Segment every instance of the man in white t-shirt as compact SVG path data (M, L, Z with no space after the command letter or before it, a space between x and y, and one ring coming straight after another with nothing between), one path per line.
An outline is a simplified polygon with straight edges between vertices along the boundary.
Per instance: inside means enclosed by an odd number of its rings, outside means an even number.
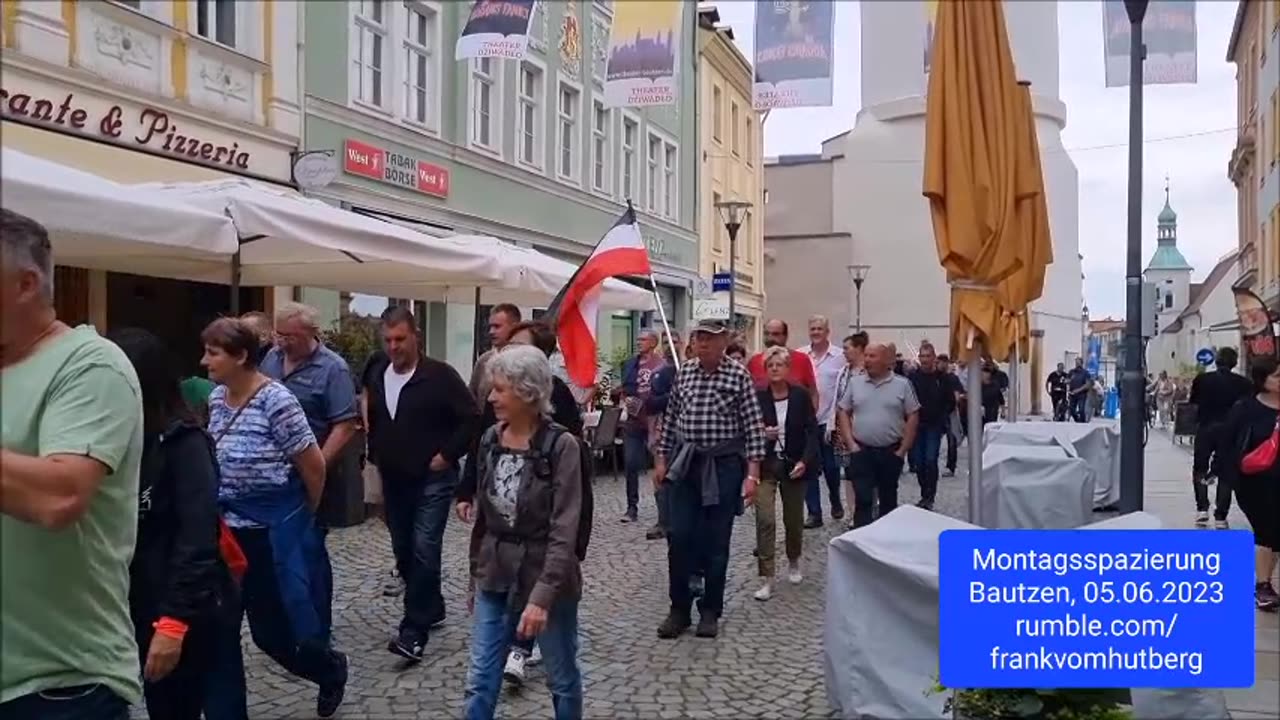
M820 467L811 468L807 477L806 500L808 515L805 527L816 528L822 526L821 487L818 477L819 469L825 478L831 509L831 517L837 521L845 517L840 495L841 474L832 439L835 432L835 415L837 396L837 382L846 363L841 349L833 346L830 341L830 324L828 319L821 315L813 315L808 322L808 332L811 343L799 350L808 356L813 366L816 379L818 400L817 409L820 443Z

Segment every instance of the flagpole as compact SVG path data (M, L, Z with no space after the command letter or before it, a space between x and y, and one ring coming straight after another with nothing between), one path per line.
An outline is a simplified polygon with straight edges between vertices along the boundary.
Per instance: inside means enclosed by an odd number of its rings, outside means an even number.
M662 300L657 291L657 285L655 277L652 272L648 276L651 284L651 288L658 310L659 316L663 326L665 337L667 341L672 358L672 362L679 364L681 360L676 349L671 330Z

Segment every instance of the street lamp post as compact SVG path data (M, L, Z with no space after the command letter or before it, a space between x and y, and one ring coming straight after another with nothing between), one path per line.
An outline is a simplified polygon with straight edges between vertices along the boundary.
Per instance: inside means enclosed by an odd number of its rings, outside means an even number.
M850 276L855 288L855 310L854 314L855 318L855 330L859 332L862 330L861 319L861 292L863 284L869 272L870 265L860 264L853 264L848 266Z
M1130 24L1129 122L1127 259L1126 281L1127 305L1125 341L1125 362L1121 380L1121 440L1120 511L1126 513L1140 511L1143 507L1144 479L1143 435L1145 391L1142 369L1142 327L1141 318L1142 292L1141 259L1143 116L1143 98L1145 49L1142 24L1148 5L1147 0L1124 0Z
M715 207L720 211L724 224L729 236L729 272L730 276L729 305L730 324L736 333L737 327L736 304L736 251L737 235L743 219L752 207L751 202L736 200L731 200L715 203Z

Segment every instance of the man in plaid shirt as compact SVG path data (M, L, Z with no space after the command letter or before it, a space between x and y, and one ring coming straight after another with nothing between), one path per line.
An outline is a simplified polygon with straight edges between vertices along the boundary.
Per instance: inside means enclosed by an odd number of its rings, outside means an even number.
M674 639L691 627L691 574L705 561L705 588L699 603L700 619L695 633L700 637L716 637L723 604L731 535L735 519L743 505L752 503L765 450L764 423L753 382L747 370L724 354L730 338L726 326L716 321L700 321L692 335L695 357L680 368L664 415L655 468L655 481L669 484L669 541L668 545L670 613L657 630L659 638Z

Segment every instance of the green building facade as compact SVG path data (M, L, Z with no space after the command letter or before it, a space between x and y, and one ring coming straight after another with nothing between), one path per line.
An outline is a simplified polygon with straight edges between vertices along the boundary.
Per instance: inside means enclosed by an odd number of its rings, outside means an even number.
M676 327L690 314L689 292L698 264L696 192L697 160L695 4L689 2L680 35L679 97L676 105L652 108L607 108L603 101L604 62L614 3L606 0L549 0L537 3L526 59L454 60L455 43L472 3L457 1L349 0L305 5L303 151L332 151L339 169L334 181L310 195L434 234L491 235L578 264L625 208L628 197L636 206L665 308ZM461 369L469 368L474 353L484 345L485 306L449 302L423 304L429 352ZM630 345L640 324L653 321L638 314L601 312L598 340L603 353ZM306 288L303 300L336 312L336 293ZM353 311L375 314L386 306L387 298L354 297Z

